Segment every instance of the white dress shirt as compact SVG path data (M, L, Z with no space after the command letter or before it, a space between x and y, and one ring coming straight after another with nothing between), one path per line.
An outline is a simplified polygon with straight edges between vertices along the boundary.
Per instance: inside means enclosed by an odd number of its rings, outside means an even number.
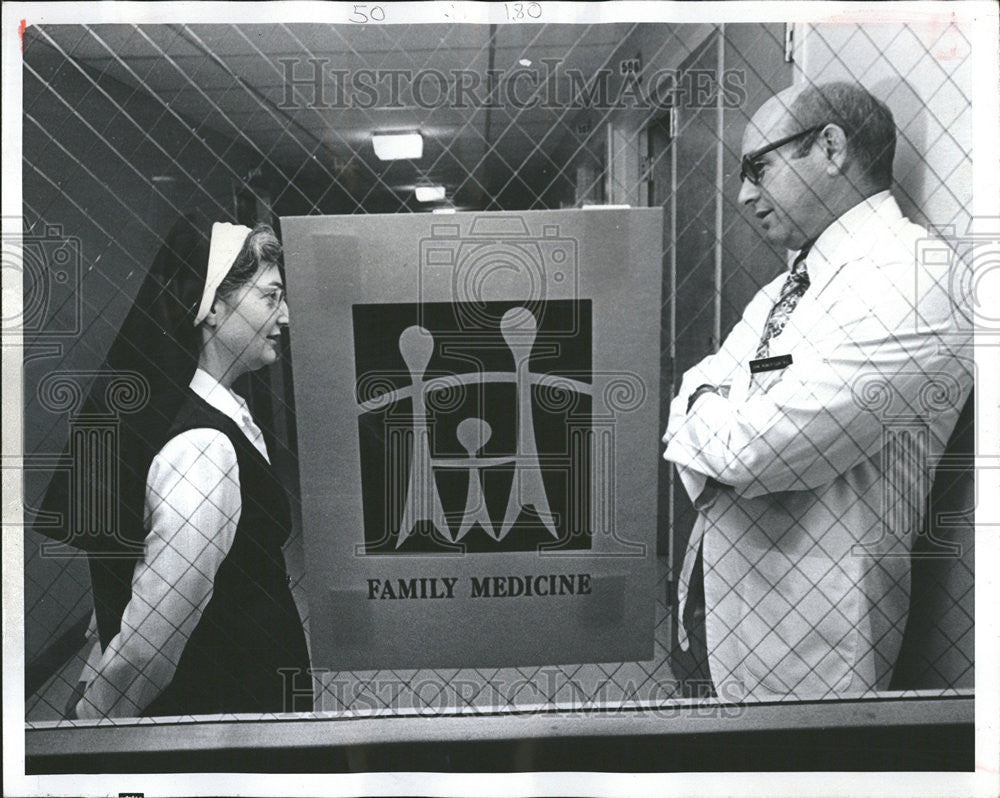
M811 282L781 334L771 339L770 356L792 355L790 366L750 376L750 369L767 317L787 276L782 274L756 294L720 350L686 372L670 410L664 457L677 465L681 480L699 512L686 553L680 583L681 613L699 546L703 547L707 637L712 678L721 697L793 695L810 697L886 688L898 652L909 604L909 552L940 456L971 387L971 334L967 316L952 305L948 266L923 263L918 253L927 232L904 217L889 192L881 192L854 207L821 233L805 261ZM687 413L687 397L704 383L724 387L723 392L701 394Z
M172 438L153 459L146 481L144 520L147 531L144 558L137 563L133 577L131 598L123 613L120 631L111 641L94 669L84 668L90 680L76 711L79 718L136 716L169 685L186 644L212 595L215 574L230 550L241 513L239 470L235 449L226 434L212 428L196 428ZM267 460L268 454L260 429L254 423L244 400L199 368L188 386L215 408L230 417Z

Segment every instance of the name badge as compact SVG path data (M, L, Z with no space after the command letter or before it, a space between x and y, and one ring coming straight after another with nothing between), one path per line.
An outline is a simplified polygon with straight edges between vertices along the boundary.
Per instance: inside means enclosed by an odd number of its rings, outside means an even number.
M751 374L755 374L768 371L780 370L792 364L792 356L789 354L759 359L750 361L749 365Z

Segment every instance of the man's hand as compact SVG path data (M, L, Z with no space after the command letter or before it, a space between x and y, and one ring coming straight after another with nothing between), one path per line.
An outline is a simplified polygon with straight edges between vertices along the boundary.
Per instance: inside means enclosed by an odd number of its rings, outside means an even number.
M694 404L699 397L705 393L719 393L719 390L716 386L708 384L702 384L695 389L695 391L690 394L687 403L686 412L690 412Z
M709 477L701 494L695 502L695 507L701 509L702 505L710 504L719 488L726 487L720 483L713 477ZM690 412L693 406L699 397L706 393L716 393L725 396L729 391L709 384L701 384L689 396L686 409L686 412Z

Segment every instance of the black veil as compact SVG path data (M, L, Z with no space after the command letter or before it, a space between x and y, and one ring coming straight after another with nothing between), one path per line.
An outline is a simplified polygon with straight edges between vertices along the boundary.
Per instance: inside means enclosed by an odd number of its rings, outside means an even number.
M193 322L202 294L208 262L210 222L193 213L180 217L167 234L83 404L80 418L107 416L110 382L127 377L138 407L117 415L117 441L91 441L85 436L68 442L63 457L68 466L68 478L52 478L37 518L45 518L47 523L33 525L36 532L105 559L127 560L130 574L135 559L142 554L144 484L149 466L179 408L198 361L199 334Z

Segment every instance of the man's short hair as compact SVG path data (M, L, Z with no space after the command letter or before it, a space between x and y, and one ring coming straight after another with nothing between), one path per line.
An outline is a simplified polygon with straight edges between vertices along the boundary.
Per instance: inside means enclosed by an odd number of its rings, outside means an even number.
M896 143L896 130L892 114L888 107L859 84L847 82L832 82L810 86L797 95L788 110L796 128L801 129L832 123L840 126L846 136L848 156L875 188L882 190L889 188L892 182L892 168ZM798 156L805 156L820 134L816 133L803 140L797 152Z

